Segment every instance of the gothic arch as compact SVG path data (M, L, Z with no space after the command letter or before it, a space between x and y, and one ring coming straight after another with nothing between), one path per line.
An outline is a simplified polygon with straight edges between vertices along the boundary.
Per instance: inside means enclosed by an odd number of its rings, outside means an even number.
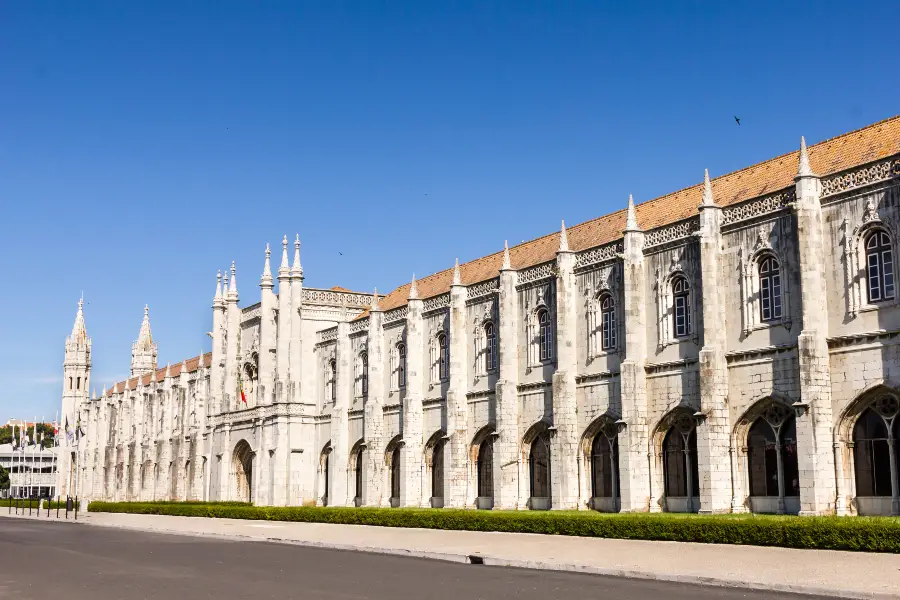
M734 424L731 436L733 496L732 501L732 512L790 513L795 515L799 510L799 474L794 409L789 398L777 392L754 400Z
M402 449L404 442L401 435L399 434L393 437L385 447L384 459L386 468L384 469L387 480L387 485L386 489L390 490L390 502L393 507L399 506L400 495L402 490L403 481L402 472Z
M430 436L424 447L426 472L426 481L430 488L431 507L435 508L443 507L444 502L444 454L446 447L447 437L443 429L439 429Z
M366 445L364 439L360 438L353 445L350 450L348 458L348 473L352 474L354 484L352 489L354 493L353 497L356 506L361 506L364 500L365 488L365 453Z
M318 482L317 504L328 506L329 502L329 491L331 480L331 464L332 445L330 439L324 445L319 455Z
M480 428L473 436L469 449L470 458L469 463L469 480L475 482L469 497L469 503L477 508L488 509L493 508L494 486L493 457L493 443L498 435L494 424L489 423ZM487 451L491 452L489 456L485 455Z
M235 499L239 501L248 502L252 503L254 499L253 478L253 462L255 453L246 439L242 438L235 445L232 457L232 467L234 476L235 492Z
M666 413L655 426L651 438L652 449L651 470L651 511L658 511L662 507L669 512L695 512L699 507L699 495L697 491L699 480L697 454L695 449L698 412L692 407L680 404ZM680 491L672 494L668 493L672 487L684 488ZM678 451L684 452L683 463L679 456ZM667 442L673 442L673 448L667 448ZM693 441L694 448L690 447Z
M618 512L620 508L620 496L618 435L625 427L625 423L615 414L608 412L596 417L585 429L581 437L579 447L581 452L579 456L580 482L580 501L582 506L605 512ZM597 452L598 448L604 452Z

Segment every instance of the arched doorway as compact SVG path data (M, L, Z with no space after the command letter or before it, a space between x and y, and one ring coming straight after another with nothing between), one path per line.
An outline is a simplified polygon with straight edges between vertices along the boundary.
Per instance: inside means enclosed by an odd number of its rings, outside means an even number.
M363 501L364 489L363 470L364 472L364 449L361 443L358 443L355 451L353 455L354 459L354 478L355 484L354 503L357 507L362 506Z
M233 455L233 470L235 477L235 500L243 502L253 503L253 460L254 454L248 443L244 440L240 440L236 446Z
M332 449L330 441L325 444L320 454L319 467L319 481L318 481L320 502L322 506L329 506L330 476L330 466Z
M773 403L750 426L746 439L750 506L752 511L760 513L795 514L799 512L799 475L796 436L796 421L791 409L779 403Z
M696 423L690 410L680 410L670 416L668 429L663 440L662 449L665 501L666 510L670 512L697 512L699 508L699 474L697 452Z
M593 438L590 454L591 480L592 496L591 505L593 509L605 512L618 512L620 508L620 494L618 436L618 429L613 421L607 420Z
M853 428L853 450L857 509L860 515L900 515L900 457L897 441L900 434L900 400L892 394L884 394L877 397L860 415Z
M477 460L476 464L477 472L477 494L476 507L480 509L489 509L493 508L494 496L493 457L493 436L487 435L478 446Z
M429 503L432 508L440 508L444 506L444 453L446 442L445 435L443 430L439 430L431 436L426 444L425 451L426 465L430 472L430 499Z
M530 445L529 460L530 490L529 508L533 510L549 510L551 505L550 456L550 436L548 431L544 430L536 435Z
M390 472L391 495L390 502L392 507L399 507L400 503L401 468L401 458L400 445L396 444L393 449L390 456L391 465Z

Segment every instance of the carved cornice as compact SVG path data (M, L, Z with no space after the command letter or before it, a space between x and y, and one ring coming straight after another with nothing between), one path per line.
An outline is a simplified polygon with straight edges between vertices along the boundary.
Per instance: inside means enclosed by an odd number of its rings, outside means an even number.
M623 244L621 240L613 243L593 248L580 253L576 256L575 268L577 269L616 259L623 251Z
M241 324L252 319L256 319L260 318L261 314L261 303L257 303L250 306L241 309Z
M467 287L467 300L470 300L499 293L499 278L493 278L493 279L475 284Z
M770 356L780 353L791 351L798 347L794 344L777 345L761 347L747 350L743 350L733 351L725 354L726 360L728 364L745 362Z
M305 414L304 409L305 405L298 403L276 403L278 404L265 405L237 411L212 415L208 417L209 427L215 427L226 425L234 425L239 423L252 422L278 417L301 416Z
M553 279L556 275L556 267L555 262L548 262L518 272L517 279L517 288L540 281L547 279Z
M821 197L824 198L883 181L896 177L900 177L900 157L896 156L885 160L840 173L821 178Z
M302 293L302 301L306 304L318 304L330 306L342 306L364 308L371 306L373 298L372 294L363 294L351 292L344 292L332 290L322 290L311 288L303 288Z
M723 209L722 218L722 226L782 211L788 208L796 199L796 188L791 187L767 196L755 199Z
M448 308L450 304L450 293L446 293L426 299L423 301L423 312L430 312Z
M408 314L408 306L404 305L395 309L393 309L384 313L384 323L386 324L395 322L405 320Z
M693 233L699 231L700 225L698 216L667 226L648 231L645 236L645 248L656 246L691 237Z
M369 319L367 316L366 318L360 319L350 322L349 327L349 332L351 335L356 333L365 332L368 330L369 323Z
M319 343L334 341L337 339L338 331L337 325L330 328L322 330L318 332L318 339Z

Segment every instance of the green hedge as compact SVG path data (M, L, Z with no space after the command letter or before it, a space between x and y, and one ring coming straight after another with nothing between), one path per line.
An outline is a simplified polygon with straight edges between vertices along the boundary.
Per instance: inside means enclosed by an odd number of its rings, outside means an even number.
M90 502L88 512L126 513L321 523L455 530L511 532L610 538L710 543L900 553L900 519L869 517L802 517L747 515L609 514L591 512L519 511L479 511L475 510L290 507L265 507L196 503L124 503Z

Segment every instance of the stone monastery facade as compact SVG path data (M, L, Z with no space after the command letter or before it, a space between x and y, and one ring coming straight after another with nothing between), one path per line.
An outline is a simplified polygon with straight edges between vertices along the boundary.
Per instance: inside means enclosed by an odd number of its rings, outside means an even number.
M267 248L258 303L240 307L235 267L218 280L212 304L212 352L160 369L147 311L133 350L131 377L92 399L89 394L91 348L81 306L66 346L63 415L75 435L65 436L59 490L93 500L249 500L262 505L335 505L655 511L900 514L900 294L896 288L900 234L900 116L770 160L639 205L548 235L404 285L384 296L305 287L298 243L283 242L280 266L273 275Z

